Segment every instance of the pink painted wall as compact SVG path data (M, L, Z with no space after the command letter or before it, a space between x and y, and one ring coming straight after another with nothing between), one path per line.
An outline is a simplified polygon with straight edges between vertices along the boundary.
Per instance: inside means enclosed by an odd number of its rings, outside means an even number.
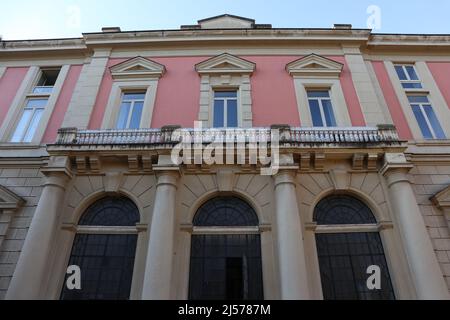
M409 140L413 140L413 136L405 115L401 107L400 103L383 62L384 61L373 61L372 63L379 83L381 87L384 96L390 112L394 123L401 139Z
M200 95L200 77L195 70L195 65L209 58L210 57L172 57L170 58L150 58L153 60L166 66L167 72L159 81L152 121L152 128L159 128L166 125L180 125L183 127L193 127L196 120L198 119Z
M42 143L51 143L55 142L57 134L58 129L60 129L66 112L73 94L75 87L80 75L82 67L81 65L74 65L70 67L70 68L58 98L52 115L50 119L43 138Z
M298 111L294 85L292 77L286 72L285 66L290 62L298 59L302 56L241 56L243 58L256 63L256 70L251 78L253 107L253 125L263 127L275 124L287 124L295 126L299 126L301 122ZM193 127L194 123L198 117L200 93L200 77L195 70L195 65L209 58L205 57L152 57L148 58L166 66L167 72L159 81L151 127L158 128L166 125L175 124L185 127ZM333 59L344 64L344 68L341 78L341 82L345 97L351 116L353 126L364 126L365 122L352 80L352 78L344 57L330 57ZM109 68L128 59L111 59L108 64L108 68L105 72L99 91L92 116L89 125L90 130L100 128L113 83Z
M446 101L448 107L450 108L450 62L428 62L428 66L440 90Z
M251 78L252 92L253 127L267 127L276 124L287 124L293 126L300 126L300 121L295 92L293 78L286 72L285 68L287 64L299 58L295 56L281 56L277 57L267 56L242 56L242 58L250 61L256 63L256 69Z
M88 129L100 129L108 100L111 92L113 80L109 69L110 67L120 63L128 59L110 59L107 65L99 90L97 97L88 127Z
M23 81L27 73L29 68L25 67L21 67L19 68L7 68L5 72L0 80L0 125L2 124L19 88Z

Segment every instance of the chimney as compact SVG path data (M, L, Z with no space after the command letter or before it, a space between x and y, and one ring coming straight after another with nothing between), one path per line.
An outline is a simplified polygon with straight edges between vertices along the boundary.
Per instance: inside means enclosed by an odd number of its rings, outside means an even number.
M121 32L121 28L119 27L103 27L102 30L103 33L112 33Z
M343 30L351 30L352 28L352 24L334 24L334 29Z

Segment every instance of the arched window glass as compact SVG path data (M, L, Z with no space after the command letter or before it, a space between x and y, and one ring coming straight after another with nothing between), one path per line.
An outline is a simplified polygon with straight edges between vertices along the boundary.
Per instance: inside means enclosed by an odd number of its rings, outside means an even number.
M81 218L78 225L85 226L135 226L139 221L139 213L134 203L128 199L123 197L108 197L94 203Z
M381 238L378 232L375 218L369 207L359 200L353 197L344 195L334 195L324 199L317 205L314 215L317 224L316 239L324 300L394 300L395 296ZM372 274L368 274L367 269L372 266L380 267L380 272L381 289L372 289L368 287L367 281ZM373 225L371 232L367 232L367 226ZM358 225L365 226L358 231ZM326 226L326 230L319 228L323 225Z
M132 280L137 240L137 233L128 231L130 226L135 226L139 221L139 211L135 204L130 200L124 197L106 197L96 202L86 210L79 222L79 232L75 237L70 258L69 266L75 265L80 267L81 273L81 290L69 290L65 282L61 296L62 300L126 300L130 298ZM83 226L90 227L98 227L97 232L83 229ZM121 227L126 227L125 231L119 231ZM108 227L116 227L110 231Z
M355 198L345 195L333 195L322 200L316 207L314 215L315 222L320 225L335 225L358 224L376 224L376 219L368 206L367 206L361 201Z
M260 235L257 227L259 224L257 215L252 207L242 200L234 197L218 197L207 202L199 209L194 219L194 232L191 243L191 252L189 300L264 300L262 276L261 243ZM239 234L232 230L239 226Z
M221 227L244 226L258 226L258 218L253 208L244 201L235 197L218 197L204 204L198 211L194 219L194 226L199 226L203 227L210 226Z

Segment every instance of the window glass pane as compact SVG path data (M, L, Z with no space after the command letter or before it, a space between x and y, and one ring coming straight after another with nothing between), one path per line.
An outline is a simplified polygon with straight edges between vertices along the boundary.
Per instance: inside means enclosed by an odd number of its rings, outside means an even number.
M224 127L224 101L222 100L215 100L214 105L214 114L213 127L216 128L220 128Z
M80 267L82 271L82 283L81 290L69 290L64 286L61 296L61 300L129 300L130 296L137 240L137 235L106 235L78 234L75 238L71 255L69 265L76 265ZM64 284L69 276L67 275Z
M117 123L117 129L126 129L130 110L131 106L131 103L129 102L123 102L121 106L121 107Z
M142 114L143 106L143 102L135 102L133 110L133 114L132 114L130 123L129 128L130 129L139 129L140 127L141 118Z
M316 239L320 269L323 292L325 300L395 300L395 296L383 248L381 239L378 233L338 233L336 234L317 234ZM381 271L381 290L369 290L367 286L367 268L372 265L376 265L380 267Z
M332 195L320 201L316 207L314 213L314 220L319 225L341 225L364 224L376 224L376 219L369 207L360 200L350 196L344 195Z
M403 88L406 89L419 89L423 88L421 83L417 82L418 83L412 83L408 82L406 83L402 83Z
M222 227L245 226L257 226L259 223L257 214L251 206L241 199L234 197L216 197L202 205L195 215L193 224L196 226Z
M43 111L43 109L36 109L30 123L28 127L28 129L23 139L23 142L31 142L34 136L36 130L39 124Z
M237 106L237 100L228 100L227 103L227 127L234 128L238 127L238 123Z
M128 100L126 101L133 100L144 100L145 98L145 93L124 93L123 98L123 100Z
M419 79L413 66L406 66L406 69L408 73L410 80L419 80Z
M88 226L135 226L140 220L139 211L135 204L127 198L110 196L97 201L87 209L79 221L79 225Z
M33 115L34 111L35 110L29 109L25 109L19 122L11 140L11 142L16 143L21 142L27 128L32 115Z
M318 100L309 100L310 109L313 123L313 126L318 127L323 127L324 125L323 123Z
M333 110L331 101L329 100L322 100L323 107L324 109L324 113L326 121L327 126L330 127L334 127L336 126L336 122Z
M398 75L400 80L408 80L406 75L402 66L395 66L395 69Z
M446 139L445 133L444 132L441 126L431 105L425 105L423 108L427 115L430 123L433 128L433 130L435 133L435 138L440 139Z
M237 91L215 91L215 97L218 98L237 98Z
M47 104L48 100L49 99L30 99L27 103L26 109L27 108L45 108Z
M53 90L53 86L39 86L41 87L36 87L33 89L33 93L38 94L51 94Z
M425 139L433 139L433 136L431 131L427 124L425 119L423 115L419 105L412 105L412 108L415 116L423 135Z
M308 91L308 97L311 98L329 98L329 92L327 91Z
M407 97L410 103L429 103L428 97L426 96L420 96L412 95Z

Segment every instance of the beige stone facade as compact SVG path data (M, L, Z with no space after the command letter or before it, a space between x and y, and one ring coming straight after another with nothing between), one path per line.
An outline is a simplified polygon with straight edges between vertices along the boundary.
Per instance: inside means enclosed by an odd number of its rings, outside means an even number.
M196 212L205 202L218 196L235 196L246 201L256 212L260 225L244 232L260 235L264 299L324 299L316 240L316 234L374 232L380 233L396 299L450 299L450 140L428 141L423 139L411 111L407 114L413 137L409 142L399 138L389 109L371 62L380 59L387 65L388 75L392 78L392 63L398 61L418 61L428 91L436 98L438 113L444 120L450 117L450 112L424 61L450 61L448 39L372 35L366 30L344 30L334 29L319 31L256 29L250 20L222 17L218 20L203 21L204 28L193 26L161 35L152 32L87 34L83 38L56 42L11 42L0 49L0 78L7 68L14 67L82 64L82 69L64 116L56 142L13 145L7 142L11 124L2 124L0 152L0 299L60 299L76 234L137 234L137 243L131 288L130 299L188 299L192 235L201 234L192 223ZM252 72L259 72L258 66L236 56L295 55L306 56L313 54L310 58L316 69L296 63L285 71L291 75L293 94L297 99L298 115L305 127L288 126L289 139L280 144L282 163L279 172L272 176L261 175L260 165L214 165L174 165L169 159L174 143L169 136L174 128L150 129L164 70L163 66L143 58L135 58L137 74L120 75L112 83L112 92L105 101L105 115L101 118L99 131L86 131L101 95L101 83L111 58L125 61L130 57L216 56L215 60L207 60L195 70L200 78L198 118L206 127L211 126L211 93L214 87L238 89L242 101L239 118L240 127L252 129L258 106L252 98L256 88L249 83ZM374 225L319 226L314 219L314 210L322 199L335 194L353 196L368 205L377 220ZM122 195L135 202L140 214L140 222L134 227L91 228L79 225L81 215L96 201L108 195ZM151 97L145 104L145 116L140 131L109 131L118 115L114 108L120 99L120 87L146 89ZM336 106L339 128L328 131L314 131L306 103L306 90L311 87L330 86ZM352 128L351 112L339 80L342 72L351 72L355 95L359 101L366 128ZM392 81L402 109L410 108L400 84ZM342 71L338 62L331 63L319 56L343 56L349 70ZM24 97L15 97L11 108L19 108ZM11 109L6 116L13 121L16 110ZM247 161L251 147L245 144ZM224 231L239 234L238 228ZM24 83L18 93L25 95ZM29 55L27 51L36 52L40 55ZM450 131L446 121L444 132ZM234 30L235 22L242 26ZM41 139L45 130L38 132Z

